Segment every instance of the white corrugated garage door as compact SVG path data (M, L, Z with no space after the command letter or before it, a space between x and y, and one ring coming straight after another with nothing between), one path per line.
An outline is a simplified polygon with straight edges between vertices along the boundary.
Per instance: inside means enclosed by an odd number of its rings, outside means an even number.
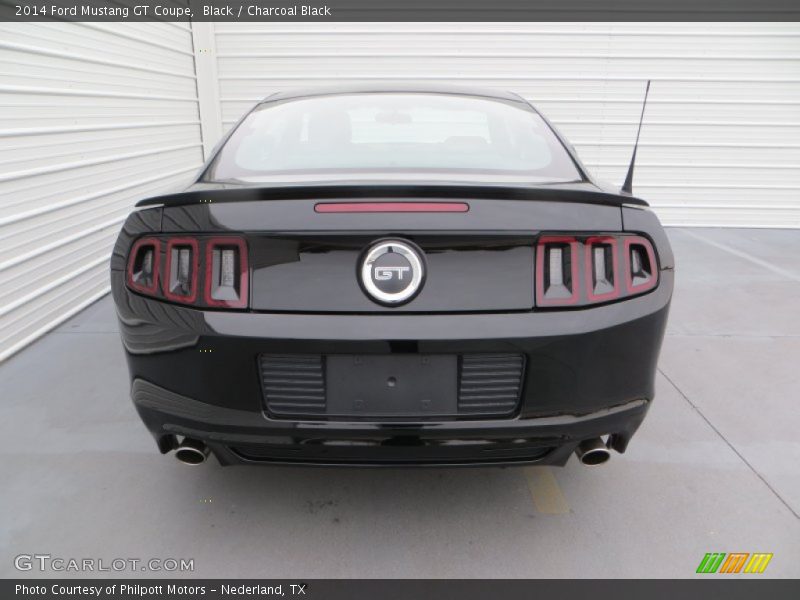
M426 80L497 87L521 93L544 111L574 143L586 164L599 177L620 185L628 164L646 79L653 80L637 165L636 192L651 201L667 224L761 227L800 227L800 24L756 24L660 23L370 24L217 23L215 39L223 125L226 129L256 100L275 91L292 87L353 81Z
M186 181L203 160L191 29L185 24L5 24L0 25L0 258L0 360L106 292L110 288L107 261L120 224L137 199Z

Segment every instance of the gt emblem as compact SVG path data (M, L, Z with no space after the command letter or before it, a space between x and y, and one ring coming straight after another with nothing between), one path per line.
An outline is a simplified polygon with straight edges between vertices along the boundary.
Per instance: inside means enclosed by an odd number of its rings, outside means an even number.
M392 279L394 273L397 273L398 280L403 280L403 274L411 270L410 267L400 266L395 267L375 267L374 272L374 278L380 281L384 281Z
M424 282L425 276L425 266L422 251L409 242L397 240L383 240L375 244L366 251L361 260L359 267L359 279L363 290L374 301L384 305L395 306L408 302L418 294Z

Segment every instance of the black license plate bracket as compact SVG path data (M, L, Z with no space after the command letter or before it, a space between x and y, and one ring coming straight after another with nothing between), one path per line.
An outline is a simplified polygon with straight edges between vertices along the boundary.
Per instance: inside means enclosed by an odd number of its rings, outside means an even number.
M458 355L434 354L349 355L330 355L326 356L327 416L364 417L400 417L419 418L457 415L457 379Z

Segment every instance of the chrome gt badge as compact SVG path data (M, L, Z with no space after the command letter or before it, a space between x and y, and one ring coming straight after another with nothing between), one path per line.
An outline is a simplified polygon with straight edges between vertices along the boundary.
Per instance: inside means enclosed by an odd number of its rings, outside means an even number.
M366 293L376 302L387 305L394 306L408 302L419 292L424 282L425 276L424 260L419 249L407 242L396 240L382 240L367 250L361 261L359 272L361 284Z

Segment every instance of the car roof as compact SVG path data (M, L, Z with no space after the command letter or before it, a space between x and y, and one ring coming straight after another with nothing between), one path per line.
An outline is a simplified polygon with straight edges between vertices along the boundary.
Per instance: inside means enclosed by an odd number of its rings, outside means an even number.
M322 86L281 91L264 98L260 103L300 98L342 94L381 93L420 93L458 95L493 98L508 101L525 102L523 98L517 94L507 91L481 87L459 86L431 83L410 83L372 83L346 84L331 86Z

